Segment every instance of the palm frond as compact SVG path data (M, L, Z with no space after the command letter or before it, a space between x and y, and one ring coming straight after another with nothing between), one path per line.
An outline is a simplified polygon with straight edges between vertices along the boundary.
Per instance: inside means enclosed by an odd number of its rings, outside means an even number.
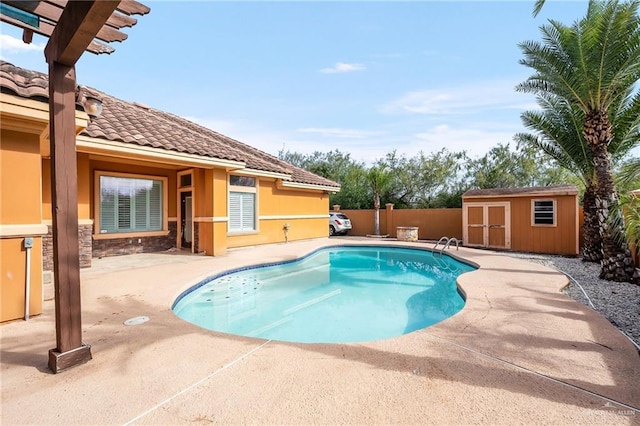
M533 11L533 16L535 17L538 15L545 3L545 0L536 0Z
M640 184L640 158L634 158L622 167L620 171L617 176L616 176L621 186L630 186L633 184Z
M615 231L614 235L619 243L625 242L640 247L640 198L633 195L621 194L618 208L609 217L609 223L611 227Z
M610 120L613 125L614 137L609 146L609 150L615 163L628 154L634 148L640 146L640 91L636 91L633 96L626 96L620 97L618 104L613 106L610 110ZM630 89L626 92L630 93Z

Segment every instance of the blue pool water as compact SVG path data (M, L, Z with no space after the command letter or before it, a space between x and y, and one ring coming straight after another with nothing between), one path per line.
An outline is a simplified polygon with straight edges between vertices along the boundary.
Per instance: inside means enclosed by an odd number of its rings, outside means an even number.
M456 285L456 276L476 268L445 255L415 249L375 246L342 246L319 250L298 261L233 271L211 277L183 293L174 304L173 311L181 318L206 329L238 335L291 342L316 343L359 342L376 340L405 334L434 324L453 315L462 309L464 300Z

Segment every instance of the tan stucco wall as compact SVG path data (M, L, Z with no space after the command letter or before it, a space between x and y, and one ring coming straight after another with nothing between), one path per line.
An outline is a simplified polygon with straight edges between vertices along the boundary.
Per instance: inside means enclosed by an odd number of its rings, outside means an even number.
M2 224L32 224L41 222L41 200L40 196L41 180L41 165L39 149L39 139L37 135L26 133L19 133L14 131L0 130L0 156L0 178L1 182L0 201L0 220Z
M324 237L328 237L328 223L329 195L319 191L294 190L278 188L275 179L260 179L257 196L259 208L258 215L258 231L254 233L242 234L227 234L228 247L238 247L250 245L284 242L285 238L284 226L289 223L288 237L289 241Z
M78 220L88 219L92 217L90 207L91 206L90 199L91 195L90 182L90 177L89 158L88 154L77 153L77 178L78 192L77 196L78 200ZM42 207L44 220L52 220L51 197L51 160L46 158L42 160Z
M226 254L227 245L226 230L226 209L227 175L225 170L219 169L196 169L193 171L194 187L193 193L194 199L194 215L199 231L198 240L198 250L204 254L218 256Z
M0 322L23 318L25 312L26 280L27 273L26 264L27 252L23 245L24 237L18 238L0 238L0 273L2 277L0 292ZM30 250L30 296L29 311L30 315L36 315L41 313L43 300L42 287L42 238L33 236L33 246Z
M37 134L24 133L2 129L0 135L0 224L2 231L0 242L0 274L1 280L0 289L1 303L0 322L24 317L24 311L26 276L26 250L23 243L25 235L33 238L33 247L30 251L30 315L42 313L42 270L41 215L41 163L39 149L39 138Z

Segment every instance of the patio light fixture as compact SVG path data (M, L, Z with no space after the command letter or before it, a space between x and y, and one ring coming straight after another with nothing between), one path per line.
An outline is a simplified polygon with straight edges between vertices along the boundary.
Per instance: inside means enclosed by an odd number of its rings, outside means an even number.
M83 104L85 112L92 118L97 118L102 114L103 106L102 101L98 98L91 95L87 95Z
M88 114L91 119L99 117L102 113L103 109L102 99L98 96L92 94L87 91L85 87L81 86L77 86L76 91L76 102L81 105L86 113Z

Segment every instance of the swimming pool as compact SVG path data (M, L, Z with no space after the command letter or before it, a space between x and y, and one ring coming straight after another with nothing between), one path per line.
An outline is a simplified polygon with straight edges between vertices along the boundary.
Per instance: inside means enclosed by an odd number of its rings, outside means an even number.
M296 261L234 270L210 277L180 295L171 308L178 317L209 330L251 337L302 343L335 343L371 341L397 336L430 326L459 312L464 305L464 299L456 284L457 275L476 269L447 255L417 249L381 246L336 246L318 250Z

